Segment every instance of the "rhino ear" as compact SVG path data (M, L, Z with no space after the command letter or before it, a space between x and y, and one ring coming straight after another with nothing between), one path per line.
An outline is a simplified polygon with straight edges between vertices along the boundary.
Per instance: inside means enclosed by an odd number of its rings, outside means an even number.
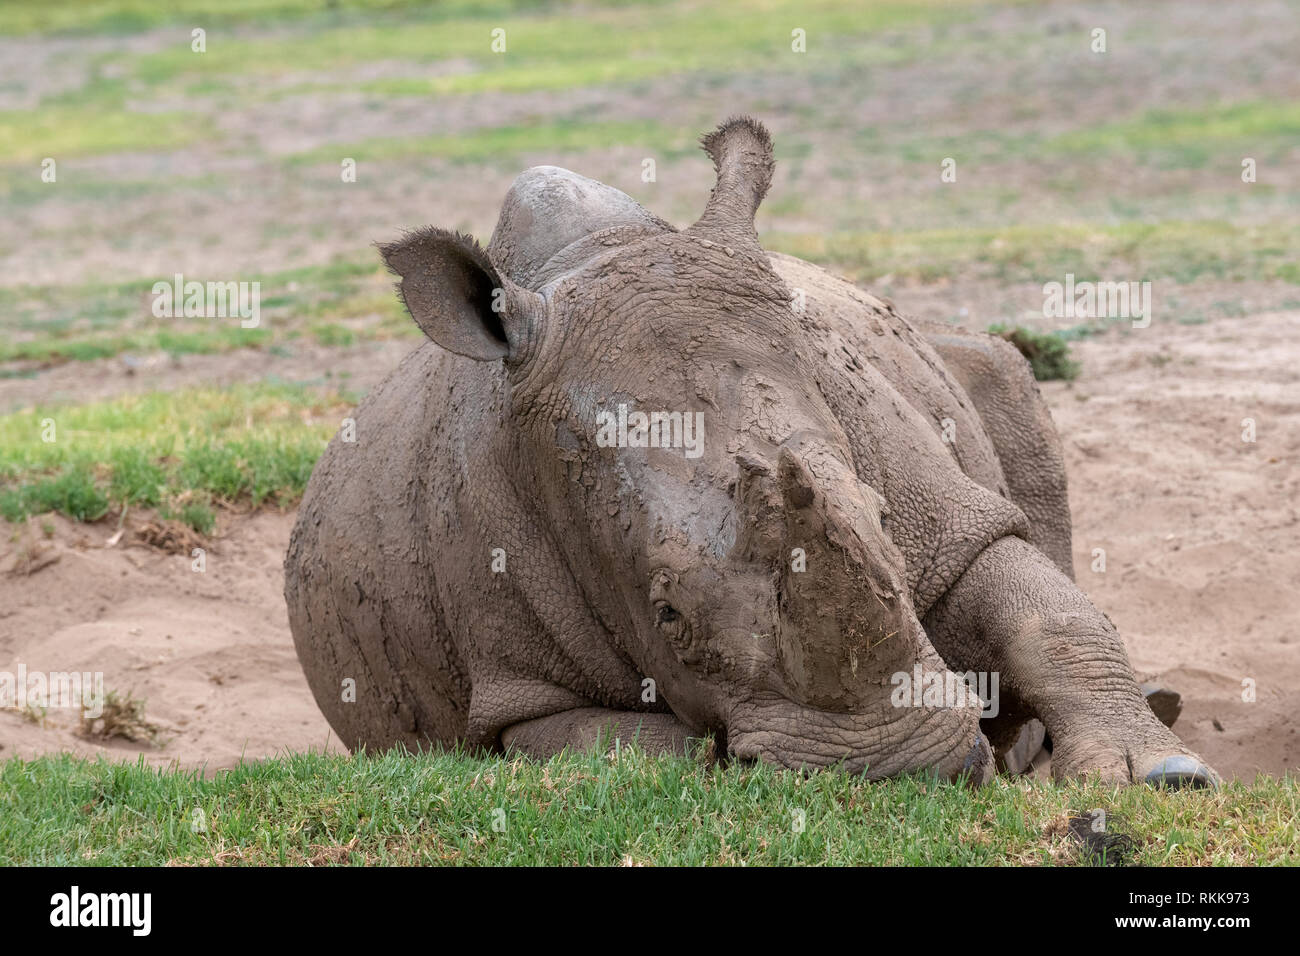
M399 292L407 309L418 326L433 341L450 352L481 361L519 358L533 339L544 310L542 297L501 277L482 248L472 237L430 227L410 233L391 243L380 246L380 252L390 270L400 277Z
M702 139L701 145L714 163L717 179L704 213L688 231L756 250L761 250L755 225L756 213L771 184L775 165L771 136L763 125L750 116L732 117Z

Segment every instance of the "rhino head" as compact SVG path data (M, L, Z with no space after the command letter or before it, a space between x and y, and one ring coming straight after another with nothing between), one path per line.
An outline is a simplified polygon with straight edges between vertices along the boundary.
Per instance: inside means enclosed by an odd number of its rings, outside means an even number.
M920 768L981 777L992 771L988 746L978 729L978 707L894 707L891 698L893 674L945 670L914 613L903 557L889 536L886 502L856 475L850 437L819 390L817 363L825 362L758 241L754 218L774 169L770 139L759 123L731 120L702 141L718 176L702 217L682 232L656 219L622 194L568 173L556 180L562 193L593 191L574 206L543 197L529 204L508 200L489 255L471 239L434 228L415 233L382 249L413 317L431 340L458 356L499 365L505 417L495 455L511 485L491 493L518 495L530 516L530 533L549 536L604 632L691 730L721 735L732 754L795 766L845 765L877 777Z

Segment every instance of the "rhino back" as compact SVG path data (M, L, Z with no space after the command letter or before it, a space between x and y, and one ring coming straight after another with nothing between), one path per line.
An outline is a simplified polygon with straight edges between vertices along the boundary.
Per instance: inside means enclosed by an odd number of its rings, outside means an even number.
M1011 501L995 448L968 396L921 333L888 304L816 266L790 256L770 254L771 263L803 308L801 322L817 344L817 385L848 435L859 478L874 488L889 504L889 533L905 557L916 611L922 615L954 582L987 544L1008 534L1025 535L1029 528L1024 514Z
M571 249L594 234L613 229L653 232L671 230L670 226L620 190L557 166L538 166L524 171L516 178L506 196L489 244L489 256L502 273L525 288L536 289L601 251L598 243L581 251ZM567 251L574 254L565 255L566 264L547 267Z

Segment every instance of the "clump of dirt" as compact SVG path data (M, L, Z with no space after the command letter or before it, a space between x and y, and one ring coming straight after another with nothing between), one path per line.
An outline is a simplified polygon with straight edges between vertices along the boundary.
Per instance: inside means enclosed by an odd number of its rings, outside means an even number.
M1062 864L1079 862L1099 866L1128 866L1138 848L1138 843L1129 833L1124 818L1108 811L1094 809L1086 812L1060 815L1051 820L1044 829L1043 837L1052 843L1065 838L1065 843L1058 843L1053 852L1054 859Z
M17 577L28 577L60 559L60 554L49 540L50 534L46 532L46 528L52 529L52 525L46 524L38 530L38 525L32 518L12 527L10 538L12 547L0 562L0 573Z
M1125 866L1137 848L1136 841L1126 832L1124 819L1115 814L1094 810L1087 813L1072 816L1068 823L1068 831L1072 838L1079 843L1081 858L1095 865L1108 866Z

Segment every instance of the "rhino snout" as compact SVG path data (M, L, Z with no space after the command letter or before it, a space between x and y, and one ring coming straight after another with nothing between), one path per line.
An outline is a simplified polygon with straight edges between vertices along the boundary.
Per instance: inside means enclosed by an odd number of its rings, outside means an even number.
M728 754L739 760L760 760L793 769L810 769L835 766L876 779L925 770L953 780L962 776L974 783L983 783L995 772L990 745L978 727L978 709L889 708L888 703L862 713L849 714L820 711L784 699L749 700L733 709L726 736Z

